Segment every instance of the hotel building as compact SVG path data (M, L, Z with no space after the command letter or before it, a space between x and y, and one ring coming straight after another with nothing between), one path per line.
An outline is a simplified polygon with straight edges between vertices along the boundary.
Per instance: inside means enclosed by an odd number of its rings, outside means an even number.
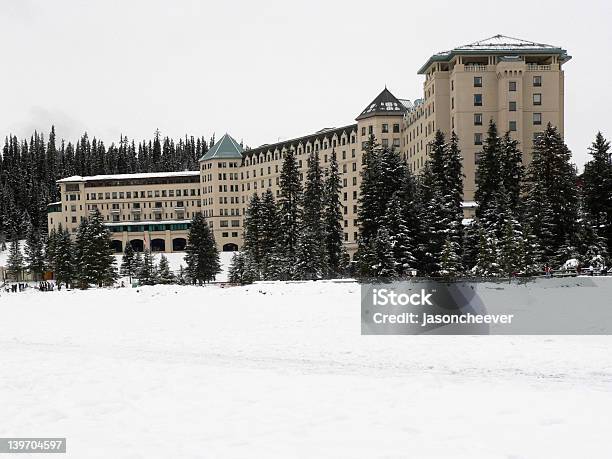
M476 155L481 149L490 119L495 121L501 133L508 131L520 142L525 164L530 162L533 139L549 121L563 132L564 78L562 67L570 58L562 48L497 35L493 37L431 56L417 73L425 76L423 97L413 100L397 98L386 87L356 118L355 123L336 128L327 128L306 136L245 150L227 133L199 160L199 171L81 177L77 176L59 180L62 201L49 205L49 229L61 224L74 233L80 223L95 207L101 212L112 233L115 250L121 252L128 242L138 250L148 247L155 251L180 251L184 249L191 219L195 212L202 212L213 230L219 250L231 251L242 248L244 214L251 195L271 189L278 198L282 162L287 151L293 150L304 182L309 154L317 150L323 168L327 167L335 150L341 173L344 239L349 253L354 254L358 235L357 210L363 147L371 133L381 145L396 148L415 175L421 171L427 158L428 147L437 128L448 135L453 131L458 135L462 152L465 178L464 203L466 217L473 213Z

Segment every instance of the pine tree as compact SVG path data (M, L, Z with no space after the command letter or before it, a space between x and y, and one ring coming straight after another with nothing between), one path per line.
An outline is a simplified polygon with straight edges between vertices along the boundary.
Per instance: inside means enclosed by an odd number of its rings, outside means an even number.
M491 119L488 129L482 152L477 155L476 189L475 194L475 200L478 205L476 209L476 217L483 222L483 226L488 226L488 222L485 222L492 207L492 202L495 202L502 178L500 160L502 144L502 139L499 137L496 123Z
M586 163L582 179L583 184L582 191L582 198L585 211L597 225L599 235L605 238L608 251L612 251L612 164L610 154L610 142L606 140L600 132L598 132L594 141L589 149L592 159Z
M382 278L390 278L396 276L396 262L393 256L393 247L391 246L390 235L385 227L381 227L374 241L375 263L372 268L375 276Z
M506 276L511 277L517 274L525 273L527 268L526 263L526 243L520 223L511 215L506 221L503 230L502 238L499 242L499 264L501 273Z
M439 272L437 274L443 277L451 278L459 276L463 270L461 257L458 252L459 246L449 235L445 241L442 249Z
M533 159L528 169L525 188L526 194L526 218L541 246L546 261L552 262L557 251L567 240L571 241L575 240L578 216L578 199L576 171L574 166L570 163L571 153L565 144L558 130L549 123L544 133L534 141Z
M362 160L362 165L360 191L358 201L358 211L359 233L357 259L365 255L364 251L369 252L370 242L376 238L380 224L380 219L384 212L384 209L381 202L382 198L380 195L380 184L382 181L382 177L380 155L380 151L373 135L369 139L366 143Z
M325 177L323 197L324 206L323 211L324 244L325 258L325 273L328 278L334 277L343 272L345 268L342 263L346 256L343 241L343 229L341 224L342 218L342 205L340 199L341 181L336 153L333 149L330 160L330 164L326 172Z
M79 226L76 238L76 263L78 268L76 273L80 287L85 289L93 284L98 286L111 285L116 278L115 261L111 247L111 240L110 233L104 224L103 218L97 208L88 219L84 219Z
M244 254L240 253L235 253L232 258L229 268L228 275L228 281L233 284L239 284L241 285L253 282L250 276L246 268L246 262Z
M175 277L170 268L168 260L166 256L162 253L157 269L157 278L160 283L165 284L170 284L175 281Z
M269 188L263 195L261 200L260 215L260 225L259 242L261 253L259 266L259 276L256 272L256 264L251 259L250 253L245 263L245 271L251 282L258 279L272 280L279 279L281 272L281 258L282 246L278 245L281 240L279 229L280 228L279 211L272 192Z
M74 245L68 230L63 228L61 224L58 227L56 235L52 247L52 267L57 285L61 287L62 283L67 287L73 283L75 275Z
M476 265L472 270L475 275L485 277L498 277L501 273L501 269L499 264L497 242L497 238L493 231L481 227L479 230L479 247Z
M300 230L302 222L302 214L301 210L302 198L302 189L299 169L295 157L295 151L291 149L285 153L280 176L280 193L279 206L280 238L279 253L281 261L281 278L286 279L295 279L299 276L296 268L298 259L297 255Z
M157 279L155 267L154 256L148 248L143 251L143 261L137 274L140 285L154 285L157 283Z
M264 220L261 214L261 201L258 194L254 193L250 200L246 210L244 222L244 243L243 250L246 256L250 259L252 266L256 273L256 278L260 278L261 274L260 264L264 253L260 245L263 239L261 234L262 226Z
M34 280L41 280L45 269L44 243L40 233L37 229L31 226L28 230L25 243L25 261L27 269L33 276Z
M136 274L137 270L136 263L136 257L132 245L128 242L125 247L120 268L120 272L121 276L125 276L129 277L129 283L132 284L132 277Z
M190 231L188 237L188 242L185 250L186 252L185 259L187 266L187 273L191 283L198 283L199 285L215 280L216 275L221 272L220 261L213 234L201 213L196 213L191 223Z
M9 251L9 255L7 261L7 274L12 277L14 281L19 281L22 279L22 275L24 267L24 261L23 256L21 252L19 241L16 235L14 235L11 241Z
M325 266L325 248L322 244L325 236L323 224L323 179L317 149L311 155L308 161L308 167L302 203L302 213L301 230L298 237L297 256L297 263L296 268L299 277L303 279L316 279L322 277Z

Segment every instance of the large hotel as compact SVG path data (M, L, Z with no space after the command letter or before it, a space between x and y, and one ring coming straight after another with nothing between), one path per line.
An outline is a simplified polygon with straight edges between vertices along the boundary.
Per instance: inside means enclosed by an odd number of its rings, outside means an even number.
M129 243L136 249L171 252L184 250L192 216L202 211L213 231L219 250L232 251L242 248L244 214L251 195L269 190L279 196L279 177L283 159L287 151L294 150L304 181L308 155L317 150L323 167L328 167L333 150L337 155L342 175L341 201L344 207L344 236L349 253L354 253L358 234L357 210L363 147L370 134L374 134L379 143L396 149L414 173L418 174L425 165L429 145L437 128L448 135L452 130L459 136L465 176L464 205L467 217L473 212L474 203L476 154L481 150L489 121L495 121L501 133L507 131L520 142L525 164L530 162L533 139L549 121L563 132L564 112L564 77L562 65L570 59L565 49L499 35L432 55L417 72L425 77L423 98L411 100L398 98L385 88L356 118L354 123L335 128L327 128L306 136L245 150L227 133L199 160L199 171L96 176L88 177L74 176L60 180L61 201L50 205L48 215L49 229L61 224L74 233L80 222L95 208L99 209L111 231L115 250L119 252Z

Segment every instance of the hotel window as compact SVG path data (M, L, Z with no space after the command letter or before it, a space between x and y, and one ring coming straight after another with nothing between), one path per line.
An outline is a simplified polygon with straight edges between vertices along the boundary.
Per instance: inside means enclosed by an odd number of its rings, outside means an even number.
M393 141L393 147L399 148L400 146L400 139L398 138L394 138Z
M474 87L482 87L482 77L480 76L475 76L473 80L474 84Z
M482 133L475 133L474 136L474 144L477 145L482 145Z
M542 123L542 114L540 113L533 113L533 124L536 125L541 125Z
M366 135L366 127L364 127L366 126L362 127L362 130L361 135L364 136Z
M536 87L541 87L542 85L542 77L540 76L534 76L533 79L533 86Z
M481 126L482 124L482 114L480 113L475 113L474 116L474 125Z
M517 130L517 122L515 121L509 121L509 131L511 131L513 132Z
M388 139L382 139L382 146L384 147L388 147L389 145Z
M368 132L370 135L373 134L373 126L371 125L369 126L368 127Z
M393 133L399 133L400 131L400 125L398 124L394 124L393 127Z
M513 92L517 91L517 82L515 81L509 81L509 91Z
M451 98L451 109L454 109L454 98L455 97Z
M542 95L539 93L534 93L533 96L533 104L536 105L541 105L542 101Z
M382 124L382 133L387 133L389 132L388 125L389 124Z
M482 94L474 94L474 106L482 106Z
M513 112L517 110L517 102L515 101L510 101L509 104L509 111L511 111Z

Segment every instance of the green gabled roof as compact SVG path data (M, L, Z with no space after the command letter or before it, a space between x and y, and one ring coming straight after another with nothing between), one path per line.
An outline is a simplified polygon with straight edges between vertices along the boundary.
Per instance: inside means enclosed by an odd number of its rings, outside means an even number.
M243 148L227 133L209 149L207 153L202 156L199 161L203 161L213 159L242 159Z

